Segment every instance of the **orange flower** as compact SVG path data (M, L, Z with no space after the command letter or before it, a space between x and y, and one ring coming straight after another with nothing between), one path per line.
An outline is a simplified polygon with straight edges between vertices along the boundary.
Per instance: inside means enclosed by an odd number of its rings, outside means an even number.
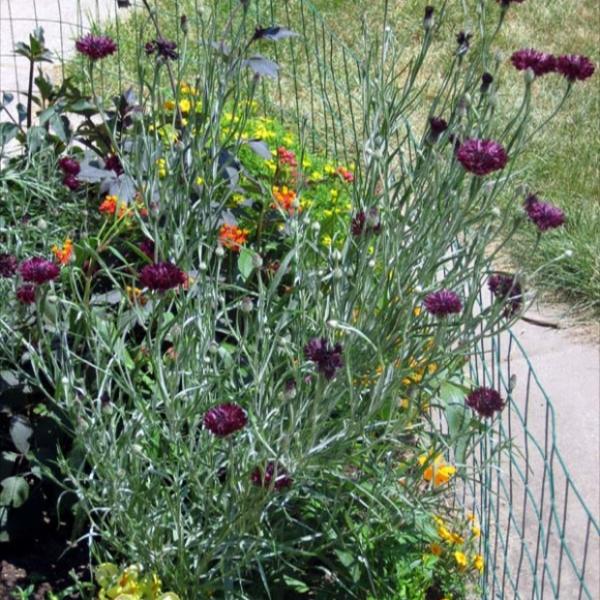
M128 207L126 202L118 202L118 197L113 195L107 195L104 200L99 207L99 211L107 216L116 214L118 208L118 218L120 219L124 217L129 215L131 211Z
M117 204L118 200L116 196L107 195L104 200L100 205L99 210L102 213L106 215L112 215L116 212Z
M433 482L434 487L438 487L449 482L456 472L456 468L451 465L447 465L441 455L437 455L433 460L431 456L423 455L418 458L418 461L421 466L427 465L423 472L423 478L429 482Z
M291 215L295 214L296 211L301 212L302 208L298 204L296 192L287 188L287 186L280 187L276 186L273 186L272 191L274 197L276 201L272 206L274 208L281 208L287 211Z
M441 545L434 542L430 544L430 553L434 555L435 556L441 556L443 552L443 548Z
M223 224L219 231L219 243L226 248L239 252L242 245L246 243L249 232L248 230L240 228L234 225L227 224Z
M64 266L71 260L73 253L73 245L72 241L67 237L61 249L57 245L53 245L51 249L58 263Z

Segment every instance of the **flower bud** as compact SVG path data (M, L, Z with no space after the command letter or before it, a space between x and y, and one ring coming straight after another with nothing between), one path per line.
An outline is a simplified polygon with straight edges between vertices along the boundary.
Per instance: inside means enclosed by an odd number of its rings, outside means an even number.
M263 260L260 254L256 253L252 255L252 264L254 268L259 269L263 266Z
M530 85L535 79L535 73L532 68L528 67L524 72L524 77L525 83L526 85Z
M423 27L425 31L429 31L433 26L435 21L434 18L434 10L435 10L433 6L428 5L425 8L423 23Z
M338 267L339 268L334 269L333 274L334 279L338 280L342 278L343 276L343 271L342 269Z
M246 314L248 314L253 311L254 306L253 299L247 296L242 299L240 306L241 311Z
M225 255L225 251L223 247L220 245L219 244L215 250L215 255L220 258L221 258Z

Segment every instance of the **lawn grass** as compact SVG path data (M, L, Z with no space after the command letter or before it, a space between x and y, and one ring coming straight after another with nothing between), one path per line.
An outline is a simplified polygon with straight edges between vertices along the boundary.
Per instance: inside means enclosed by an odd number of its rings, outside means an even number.
M563 229L543 236L535 253L531 252L536 236L535 228L525 228L510 249L510 259L531 275L544 263L553 262L535 281L537 287L574 302L583 309L590 308L597 313L600 309L600 181L599 165L600 147L600 99L597 73L590 81L576 85L570 98L557 117L533 140L529 149L519 160L520 180L532 191L562 207L567 215L567 224ZM521 48L532 47L558 54L578 53L590 56L596 65L600 64L600 38L597 26L600 21L600 4L594 0L544 2L532 0L511 8L496 48L502 53L504 65L499 82L499 111L507 115L515 110L522 96L523 76L507 63L511 53ZM355 0L313 0L330 25L349 45L357 37L363 13L374 23L381 18L383 2L366 3ZM424 3L418 1L390 2L391 17L401 41L416 49L419 43L418 32ZM557 76L535 82L533 125L540 124L559 101L564 90L564 82ZM457 30L470 28L470 23L456 2L452 8L451 22ZM560 258L569 249L573 256Z

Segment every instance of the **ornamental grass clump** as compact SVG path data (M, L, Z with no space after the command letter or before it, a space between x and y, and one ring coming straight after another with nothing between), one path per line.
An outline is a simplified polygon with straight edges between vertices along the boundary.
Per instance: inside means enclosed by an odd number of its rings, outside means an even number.
M69 230L53 237L44 249L54 260L27 257L18 246L2 249L2 286L15 287L1 320L2 361L37 394L36 403L56 415L68 436L57 458L65 498L72 498L95 562L113 564L103 589L119 584L123 566L139 560L152 576L132 578L132 586L156 580L183 599L292 597L295 592L325 598L391 598L402 588L412 597L467 597L485 563L475 547L434 536L433 516L452 521L451 500L461 480L478 478L468 460L490 423L508 401L468 380L464 369L480 340L508 326L520 313L527 291L518 271L508 279L495 279L497 254L526 220L517 198L514 162L525 151L529 132L524 107L508 122L498 122L483 64L491 35L482 19L475 34L461 34L459 57L449 50L445 82L428 100L418 83L446 12L427 11L420 52L409 62L387 23L380 33L368 32L358 55L336 45L357 88L334 102L307 73L322 58L314 52L319 42L293 11L277 8L268 27L247 2L233 3L229 13L219 2L175 24L144 1L130 19L145 26L138 36L136 84L113 97L99 92L117 44L104 36L79 40L89 96L71 104L86 117L63 141L48 126L49 164L57 188L81 207ZM460 411L465 426L460 444L438 424L445 410ZM539 229L555 226L559 218L538 202L524 209ZM476 390L450 407L444 391L450 386ZM488 284L495 301L479 302ZM531 101L529 82L523 88L523 107ZM499 24L511 2L496 9ZM511 195L518 211L498 199Z

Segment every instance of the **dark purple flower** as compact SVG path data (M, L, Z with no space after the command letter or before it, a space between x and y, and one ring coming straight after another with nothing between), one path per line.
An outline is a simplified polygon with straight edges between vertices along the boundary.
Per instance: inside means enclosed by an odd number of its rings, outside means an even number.
M469 49L470 45L470 41L472 37L472 33L468 33L461 30L456 36L456 40L458 45L457 54L460 56L464 55Z
M488 287L496 299L506 302L506 306L504 312L505 316L510 317L521 308L523 300L522 288L520 283L513 275L499 274L493 274L488 280Z
M433 143L437 142L440 137L448 128L448 124L446 120L440 117L431 117L429 120L429 141Z
M124 171L120 159L117 155L108 155L105 159L105 169L114 171L117 175L121 175Z
M556 57L548 53L538 51L534 49L529 48L527 49L522 49L513 53L511 57L511 61L513 65L517 70L522 71L530 68L537 77L556 71Z
M16 273L18 261L14 255L4 253L0 255L0 277L7 278L11 277Z
M376 207L370 207L367 212L360 210L353 218L351 222L351 230L353 235L357 237L365 233L372 233L379 234L381 231L381 223L379 211Z
M36 288L33 284L23 284L17 288L16 292L16 296L19 302L23 304L31 304L35 302Z
M497 0L498 3L502 5L502 7L507 8L509 7L511 3L521 3L525 1L523 0Z
M75 176L79 174L80 170L80 165L78 161L74 158L68 156L64 156L59 159L58 163L59 167L65 175L70 175Z
M565 214L561 209L549 203L541 201L533 194L527 197L524 204L525 210L529 218L538 228L542 232L560 227L565 223Z
M293 480L289 475L285 468L273 461L269 461L264 471L260 467L256 467L251 474L251 480L254 485L266 488L272 487L278 491L292 486Z
M431 314L437 317L444 317L453 314L460 313L462 309L462 303L459 296L454 291L443 289L429 294L425 297L424 304L427 311Z
M187 282L187 276L179 267L169 262L161 262L143 267L139 274L139 280L143 286L153 290L164 291L183 285Z
M466 404L478 413L481 417L492 417L495 412L500 412L504 406L504 401L499 393L493 389L485 387L480 387L470 392L466 399Z
M425 6L423 22L423 26L426 31L432 28L434 23L434 16L435 8L430 5Z
M163 38L159 38L145 44L145 51L148 56L156 53L156 55L165 59L176 60L180 54L176 51L177 45L174 41L169 41Z
M57 278L60 272L59 266L55 263L40 257L35 257L23 261L19 266L19 273L24 281L36 283L41 285Z
M64 176L63 180L63 184L70 189L70 190L75 191L80 188L80 182L75 175L68 174Z
M480 93L483 94L487 93L490 87L494 80L493 75L488 72L484 72L482 75L481 80Z
M155 247L154 241L146 237L138 246L141 251L149 258L152 260L154 259Z
M212 408L204 415L203 422L205 427L217 437L225 437L242 429L247 425L247 416L242 407L234 403L223 403Z
M496 141L485 139L468 139L461 144L456 153L459 161L467 171L479 176L484 176L500 169L504 168L508 161L508 157L503 147Z
M314 338L306 344L304 351L305 357L309 360L317 364L317 370L329 380L334 378L337 370L343 367L342 346L337 342L334 347L330 346L325 338Z
M110 38L106 36L99 36L90 33L76 41L76 50L89 57L93 61L104 58L114 53L117 49L117 44Z
M556 65L556 70L571 82L578 80L582 81L592 76L595 70L595 65L588 57L580 55L564 55L558 57Z

